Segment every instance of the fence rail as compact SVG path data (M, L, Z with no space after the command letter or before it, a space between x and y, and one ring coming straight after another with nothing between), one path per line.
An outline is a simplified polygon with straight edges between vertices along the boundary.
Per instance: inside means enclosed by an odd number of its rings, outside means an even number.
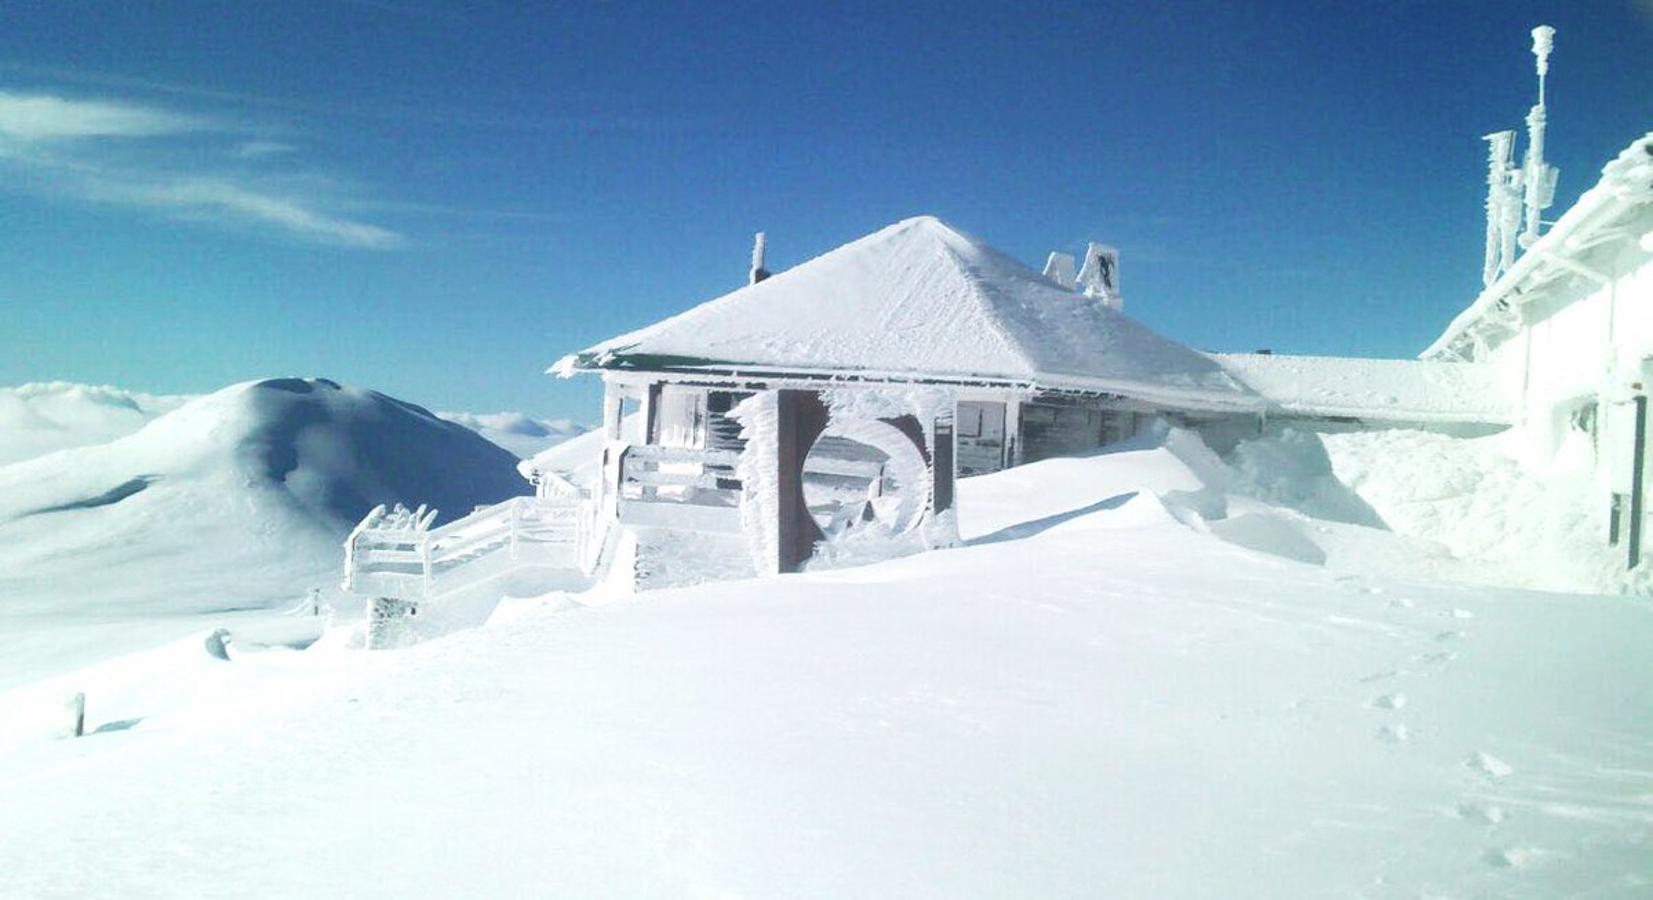
M519 497L478 509L471 514L435 529L431 527L437 512L422 506L414 511L378 506L357 525L345 542L345 588L359 594L383 590L426 597L439 595L463 580L462 573L482 561L504 554L513 562L528 553L547 561L561 561L565 556L570 567L575 565L575 553L580 536L580 498L565 495L554 497Z

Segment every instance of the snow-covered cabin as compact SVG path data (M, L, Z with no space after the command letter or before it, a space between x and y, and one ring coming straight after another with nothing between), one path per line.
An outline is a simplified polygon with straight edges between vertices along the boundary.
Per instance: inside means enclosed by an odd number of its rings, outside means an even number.
M751 284L673 317L565 357L551 370L563 376L597 372L605 381L603 474L595 496L606 524L632 526L630 530L744 535L758 571L793 571L818 552L843 552L863 535L888 543L890 537L931 546L952 541L951 514L954 478L1102 446L1132 435L1147 413L1216 417L1259 413L1264 402L1210 357L1156 334L1118 310L1116 260L1108 255L1107 292L1082 291L1041 274L932 217L906 219L769 278L756 258Z
M1529 467L1586 466L1595 474L1604 539L1627 543L1631 566L1637 561L1646 507L1647 396L1653 381L1653 132L1632 142L1603 168L1599 181L1490 282L1421 355L1424 360L1482 363L1495 369L1502 391L1515 398L1515 427Z

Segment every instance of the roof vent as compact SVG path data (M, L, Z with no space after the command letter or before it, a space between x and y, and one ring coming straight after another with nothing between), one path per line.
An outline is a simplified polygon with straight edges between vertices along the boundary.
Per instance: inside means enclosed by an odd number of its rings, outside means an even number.
M751 260L751 266L749 274L749 284L754 285L770 277L770 273L765 267L766 236L764 232L756 232Z

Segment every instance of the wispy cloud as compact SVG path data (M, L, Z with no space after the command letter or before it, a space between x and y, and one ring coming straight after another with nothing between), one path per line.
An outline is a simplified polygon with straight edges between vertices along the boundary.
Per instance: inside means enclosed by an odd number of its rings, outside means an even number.
M227 181L202 178L184 178L148 184L134 183L92 183L88 185L91 199L172 212L191 218L223 219L271 226L301 238L337 245L373 249L394 249L407 243L400 234L385 228L328 214L301 200L255 190Z
M334 183L325 177L268 177L257 170L259 160L292 152L293 145L266 140L241 140L216 158L241 160L238 166L216 170L200 160L214 158L200 152L202 142L234 139L236 128L217 119L107 99L87 100L0 91L0 160L26 177L0 179L0 183L98 203L118 205L174 217L237 226L253 226L307 241L351 248L390 249L406 245L405 237L391 229L342 215L336 193L317 188ZM113 139L122 139L120 154L110 148Z
M251 140L240 143L235 149L235 155L244 159L256 159L283 155L295 152L297 148L291 144L266 140Z
M19 141L45 141L113 137L143 138L192 131L206 127L205 120L146 107L97 101L80 101L45 95L29 95L0 91L0 135Z
M128 92L241 109L258 109L280 115L301 118L343 119L440 128L462 127L483 130L528 133L651 133L695 131L717 126L715 121L701 117L626 114L614 111L609 97L589 96L584 98L586 110L557 114L524 114L509 110L375 102L357 103L269 96L246 92L204 88L197 85L60 67L31 65L0 59L0 70L20 77L99 90Z

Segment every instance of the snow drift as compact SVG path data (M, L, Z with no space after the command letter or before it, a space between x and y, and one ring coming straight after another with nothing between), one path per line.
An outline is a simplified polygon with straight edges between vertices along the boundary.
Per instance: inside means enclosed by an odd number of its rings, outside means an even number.
M469 430L386 395L320 380L289 378L243 383L197 399L110 443L68 449L0 468L0 657L16 663L33 648L59 665L146 645L201 626L200 615L228 616L295 605L310 588L332 589L338 579L341 539L375 503L429 503L449 518L526 491L510 454Z

